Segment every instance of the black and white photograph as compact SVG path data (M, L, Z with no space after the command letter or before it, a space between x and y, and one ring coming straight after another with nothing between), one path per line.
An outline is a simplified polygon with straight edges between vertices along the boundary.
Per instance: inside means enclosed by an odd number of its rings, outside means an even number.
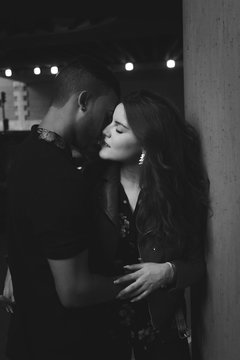
M240 351L240 269L238 259L240 252L240 140L240 2L236 0L165 0L157 3L113 4L79 2L76 6L60 3L53 11L44 4L35 3L25 9L25 4L2 4L0 10L0 360L238 360Z

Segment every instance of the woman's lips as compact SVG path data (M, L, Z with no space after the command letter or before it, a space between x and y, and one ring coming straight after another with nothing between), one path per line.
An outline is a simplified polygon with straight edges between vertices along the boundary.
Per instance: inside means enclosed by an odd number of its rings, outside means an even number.
M103 146L109 147L110 149L110 147L106 141L104 139L103 144Z

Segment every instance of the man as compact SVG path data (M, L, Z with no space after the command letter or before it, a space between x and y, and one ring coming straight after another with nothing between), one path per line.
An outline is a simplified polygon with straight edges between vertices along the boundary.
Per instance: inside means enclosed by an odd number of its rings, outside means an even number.
M88 212L88 183L83 175L76 167L72 158L71 147L77 147L82 154L86 154L88 150L97 140L106 122L111 115L119 97L119 85L112 73L96 60L84 56L65 67L54 79L53 99L49 110L39 126L33 126L31 133L20 146L17 155L9 173L8 182L8 191L9 265L12 277L15 298L16 302L9 333L7 352L10 359L53 360L92 359L97 348L103 346L100 341L96 347L91 346L90 333L93 338L92 345L97 337L93 315L94 304L102 303L115 298L116 289L111 278L90 274L88 264L88 248L91 235L91 224Z

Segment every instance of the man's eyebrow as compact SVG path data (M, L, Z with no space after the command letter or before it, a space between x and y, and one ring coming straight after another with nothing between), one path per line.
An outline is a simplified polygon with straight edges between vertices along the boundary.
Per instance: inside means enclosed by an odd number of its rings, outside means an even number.
M120 125L127 129L129 129L129 127L120 122L116 120L114 120L117 125Z

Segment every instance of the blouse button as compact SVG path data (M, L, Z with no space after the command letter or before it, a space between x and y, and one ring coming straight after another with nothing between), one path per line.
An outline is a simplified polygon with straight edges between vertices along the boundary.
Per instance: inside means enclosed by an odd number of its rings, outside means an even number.
M124 202L122 203L127 204L127 201L125 200L122 201Z
M156 248L154 246L153 251L156 251Z

